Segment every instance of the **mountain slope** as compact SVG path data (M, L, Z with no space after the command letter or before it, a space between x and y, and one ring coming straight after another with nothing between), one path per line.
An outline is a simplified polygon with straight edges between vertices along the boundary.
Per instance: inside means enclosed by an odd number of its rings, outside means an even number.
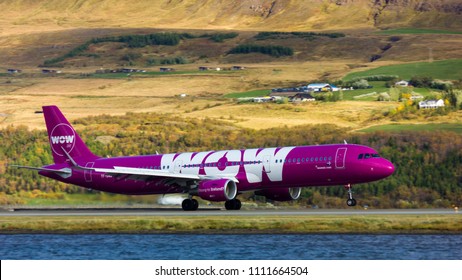
M319 30L328 29L381 28L402 26L439 28L446 29L462 29L462 3L457 0L250 0L236 1L214 0L167 0L151 1L147 0L133 1L103 0L18 0L14 1L0 0L0 7L3 15L0 21L3 34L22 26L32 26L37 29L41 27L68 28L86 27L105 28L109 27L176 28L260 30Z

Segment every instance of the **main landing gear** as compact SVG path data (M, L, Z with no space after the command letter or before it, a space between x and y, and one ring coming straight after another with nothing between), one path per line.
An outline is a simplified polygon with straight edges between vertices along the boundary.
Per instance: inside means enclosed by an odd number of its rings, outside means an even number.
M182 205L182 209L185 211L194 211L198 209L199 204L197 200L192 198L188 198L183 200ZM233 199L225 202L225 206L226 210L240 210L242 205L240 200L238 199Z
M225 206L226 210L240 210L242 205L240 200L238 199L233 199L225 202Z
M357 202L356 201L353 197L352 186L349 184L344 186L345 188L348 192L348 194L347 205L351 207L356 206Z
M190 198L183 200L182 205L182 209L185 211L194 211L198 209L199 204L197 200L195 199Z

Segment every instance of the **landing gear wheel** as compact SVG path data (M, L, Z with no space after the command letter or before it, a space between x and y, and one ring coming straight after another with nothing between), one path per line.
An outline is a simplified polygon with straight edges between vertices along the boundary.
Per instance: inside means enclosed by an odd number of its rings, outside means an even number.
M240 210L242 205L240 200L238 199L233 199L225 202L225 208L228 210Z
M185 211L194 211L198 209L198 205L199 205L197 200L193 199L184 199L182 203L182 209Z
M349 183L348 185L345 185L345 189L349 192L348 193L347 205L350 207L356 206L357 203L355 199L354 200L352 193L353 195L352 187Z
M199 205L198 201L195 199L191 199L192 201L193 206L192 209L194 211L198 209Z
M347 205L351 207L356 206L357 203L355 199L351 198L353 199L348 199L347 201Z

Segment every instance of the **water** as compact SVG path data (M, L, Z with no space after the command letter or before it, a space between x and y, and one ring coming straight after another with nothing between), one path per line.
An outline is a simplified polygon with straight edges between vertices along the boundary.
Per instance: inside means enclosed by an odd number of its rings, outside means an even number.
M15 235L0 235L0 259L110 259L155 259L164 260L187 259L234 259L239 260L268 259L318 259L322 260L337 259L390 259L397 260L406 259L419 260L426 259L430 260L441 259L462 259L462 235L353 235L349 234L339 235L319 235L315 234L293 235L272 234L238 235L234 234L229 235L147 234L92 234L19 234Z

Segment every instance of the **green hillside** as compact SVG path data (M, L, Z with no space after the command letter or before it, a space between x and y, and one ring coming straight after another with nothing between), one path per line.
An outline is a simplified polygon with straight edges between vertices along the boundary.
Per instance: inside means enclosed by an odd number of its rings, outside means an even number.
M411 34L462 34L462 32L460 31L443 30L437 29L430 29L410 28L400 28L396 29L391 29L379 31L378 30L377 34L390 35Z
M342 78L345 80L352 80L356 78L377 75L396 75L403 79L409 79L414 76L427 76L436 79L448 79L457 80L462 78L462 59L450 59L452 60L447 60L428 62L409 63L396 65L384 66L365 71L351 73Z

